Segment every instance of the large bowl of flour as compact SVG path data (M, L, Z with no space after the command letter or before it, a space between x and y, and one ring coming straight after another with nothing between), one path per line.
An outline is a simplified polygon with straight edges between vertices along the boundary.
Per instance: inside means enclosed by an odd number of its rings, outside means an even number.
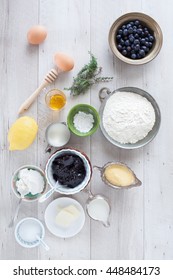
M101 120L100 125L102 132L109 142L118 147L125 149L134 149L142 147L149 143L155 137L158 132L160 126L161 120L161 115L160 110L158 105L154 99L150 94L143 90L138 88L132 87L124 87L116 90L111 93L108 89L106 89L107 97L105 98L101 98L102 102L100 109L100 114Z

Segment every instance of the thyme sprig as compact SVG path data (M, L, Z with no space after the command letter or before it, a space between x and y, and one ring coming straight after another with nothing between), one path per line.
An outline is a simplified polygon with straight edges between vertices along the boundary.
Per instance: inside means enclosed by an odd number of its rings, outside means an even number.
M90 53L91 59L90 57L90 62L83 67L78 73L76 77L76 78L73 79L73 83L71 87L70 88L66 88L66 90L70 90L70 94L74 96L76 96L86 92L92 85L101 82L108 82L112 80L114 78L112 77L99 77L97 76L101 73L102 69L101 67L98 67L97 60L94 55Z

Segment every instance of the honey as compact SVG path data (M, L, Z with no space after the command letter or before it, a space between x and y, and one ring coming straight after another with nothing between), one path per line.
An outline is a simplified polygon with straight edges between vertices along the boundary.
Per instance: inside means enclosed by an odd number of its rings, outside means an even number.
M55 110L60 110L65 106L66 102L66 97L64 93L58 90L55 89L50 91L46 94L46 103L50 109Z
M51 109L56 110L62 109L65 105L66 101L64 97L63 96L59 94L56 94L50 97L49 106Z

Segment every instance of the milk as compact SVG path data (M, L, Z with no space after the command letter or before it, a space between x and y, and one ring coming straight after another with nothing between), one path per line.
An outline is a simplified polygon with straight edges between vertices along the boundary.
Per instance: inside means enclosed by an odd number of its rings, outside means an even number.
M55 124L51 124L47 129L47 140L50 146L56 147L60 147L64 146L68 142L70 138L70 134L69 130L65 124L61 123L53 123Z
M90 199L92 200L88 203L87 208L89 216L95 220L97 220L103 222L104 225L108 226L108 220L110 212L110 207L108 203L104 198L100 197L96 197L92 199Z

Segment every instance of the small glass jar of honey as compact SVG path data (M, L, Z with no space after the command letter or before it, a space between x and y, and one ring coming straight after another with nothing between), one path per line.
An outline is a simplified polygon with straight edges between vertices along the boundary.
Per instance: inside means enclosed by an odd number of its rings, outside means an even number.
M47 93L45 97L45 100L47 105L50 109L59 111L59 110L63 109L66 104L66 96L63 92L58 89L53 89L48 92Z

